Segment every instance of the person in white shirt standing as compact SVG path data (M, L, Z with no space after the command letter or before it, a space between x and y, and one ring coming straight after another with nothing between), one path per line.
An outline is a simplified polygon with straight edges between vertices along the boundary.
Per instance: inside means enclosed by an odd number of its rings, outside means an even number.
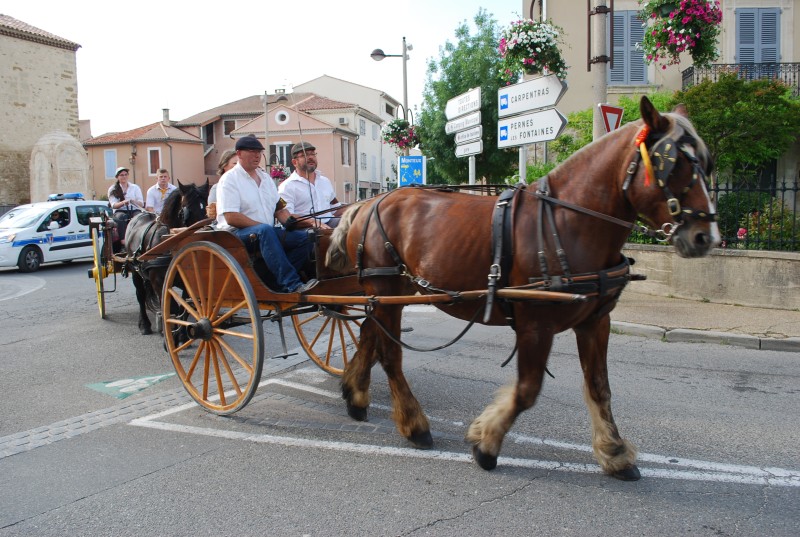
M297 219L297 227L318 227L322 229L329 229L335 227L338 223L342 209L330 180L317 171L317 157L314 145L308 142L300 142L291 148L292 163L296 170L278 187L279 193L286 203L288 211ZM329 212L321 212L326 210L340 208ZM309 218L302 218L312 214L316 215Z
M217 228L230 230L240 238L248 248L258 248L267 267L274 277L280 292L305 293L318 283L315 278L303 283L298 273L309 258L313 245L305 231L292 231L272 225L276 219L289 228L294 221L281 198L271 177L259 166L264 148L256 136L249 135L237 140L235 147L239 163L221 176L217 190Z
M157 183L147 190L145 210L160 214L163 207L164 201L168 195L178 188L170 182L170 177L169 172L163 168L157 171Z

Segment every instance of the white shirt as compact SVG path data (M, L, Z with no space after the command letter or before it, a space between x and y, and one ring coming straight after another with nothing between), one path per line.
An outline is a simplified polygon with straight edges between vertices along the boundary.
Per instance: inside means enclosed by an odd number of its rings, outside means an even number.
M222 175L218 184L217 193L217 228L222 229L233 228L225 221L224 212L238 212L256 221L270 225L274 225L276 208L280 197L272 179L262 168L257 168L256 172L260 179L260 187L256 182L238 162L235 167Z
M147 194L145 207L153 207L155 213L161 213L163 206L164 200L177 188L174 184L168 183L165 192L162 193L157 184L153 185L147 190Z
M317 172L315 181L312 185L307 179L300 176L294 171L286 180L282 182L278 188L279 193L286 203L290 213L302 216L339 206L330 204L336 197L334 189L329 179ZM333 215L333 212L317 215L315 218L326 224Z
M143 210L144 200L141 189L138 185L129 182L125 196L125 200L135 200L141 202L143 206L140 206L128 203L114 210ZM122 201L112 194L115 185L112 185L108 191L108 198L111 204L113 204Z

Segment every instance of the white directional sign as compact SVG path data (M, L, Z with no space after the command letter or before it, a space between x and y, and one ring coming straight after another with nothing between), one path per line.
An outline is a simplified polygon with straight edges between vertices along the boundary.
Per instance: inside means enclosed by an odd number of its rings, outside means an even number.
M482 153L483 149L483 143L481 139L477 141L468 143L456 146L456 150L455 153L457 157L463 157Z
M461 116L480 109L481 101L481 88L477 87L455 97L449 100L446 105L445 114L447 119L451 120Z
M500 88L498 92L498 116L502 118L510 115L553 106L557 104L567 89L567 85L555 75L549 75L543 77Z
M457 132L454 139L456 144L461 144L472 141L481 139L482 135L482 126L478 124L478 126L465 130Z
M512 147L553 140L562 132L567 123L567 119L556 109L550 109L516 116L498 121L498 148Z
M482 124L481 123L481 111L480 110L447 122L445 126L446 134L450 134Z

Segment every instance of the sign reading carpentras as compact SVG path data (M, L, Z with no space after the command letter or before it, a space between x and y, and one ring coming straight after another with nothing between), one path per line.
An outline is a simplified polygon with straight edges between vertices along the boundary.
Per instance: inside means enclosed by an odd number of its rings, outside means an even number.
M498 117L503 119L498 119L498 148L521 146L553 140L561 134L567 124L567 120L555 107L567 89L567 85L555 75L548 75L498 89Z

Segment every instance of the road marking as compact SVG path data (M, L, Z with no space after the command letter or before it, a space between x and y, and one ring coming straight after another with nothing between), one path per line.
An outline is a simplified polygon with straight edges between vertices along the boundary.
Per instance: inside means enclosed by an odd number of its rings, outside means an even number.
M176 375L177 374L173 372L164 374L139 377L135 377L118 380L87 384L86 387L112 396L118 399L123 399L141 391L151 386Z
M42 278L30 275L3 275L0 279L0 302L7 300L18 298L35 291L45 286L46 281Z
M469 454L435 450L420 450L412 448L378 446L367 444L306 439L266 434L257 434L162 422L155 420L195 407L194 402L132 420L130 425L182 433L278 445L374 455L473 463L473 458ZM751 466L727 464L646 453L639 453L638 461L690 468L690 470L667 468L639 468L642 476L656 478L787 487L800 487L800 471L769 467L765 468ZM602 472L599 465L507 457L500 456L497 465L553 471L596 474ZM517 443L539 444L562 449L592 453L590 446L509 433L508 437ZM270 384L280 385L334 399L341 397L338 393L282 379L269 379L259 383L259 389ZM429 416L430 421L446 422L447 421ZM464 425L459 422L447 422L456 425ZM380 408L387 407L372 405Z

